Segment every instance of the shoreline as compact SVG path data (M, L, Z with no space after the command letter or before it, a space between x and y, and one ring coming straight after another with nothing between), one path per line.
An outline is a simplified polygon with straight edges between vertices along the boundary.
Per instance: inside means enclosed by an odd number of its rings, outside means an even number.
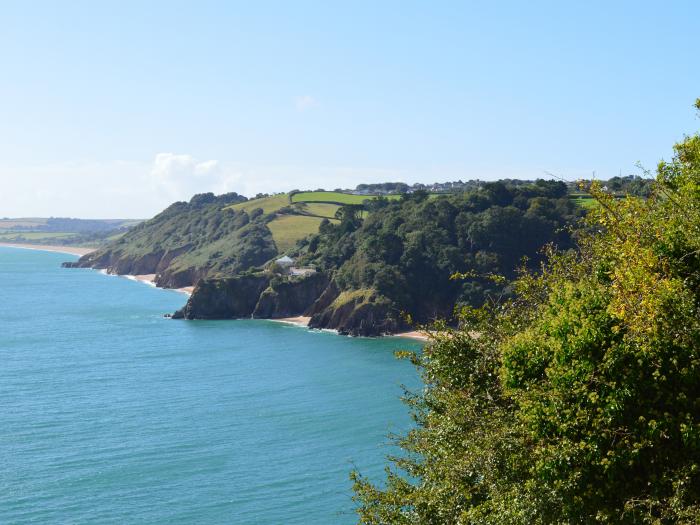
M135 281L146 284L150 286L164 290L170 290L178 292L183 293L189 296L191 295L194 288L194 286L190 286L178 288L166 288L158 287L155 282L156 274L146 274L136 275L126 274L122 275L112 274L107 275L115 275L119 277L123 277L129 280Z
M10 243L0 242L0 247L6 247L20 249L26 249L59 253L63 253L76 256L82 256L94 252L97 248L76 247L57 245L29 244L30 243ZM158 288L155 282L156 274L145 274L135 275L127 274L121 275L108 273L104 270L99 270L107 275L111 275L124 278ZM311 318L307 316L287 317L289 318L266 319L275 322L282 323L299 327L307 328ZM425 333L418 331L408 331L393 334L389 334L383 337L390 337L405 338L426 342L430 339ZM170 290L182 293L191 296L195 286L188 286L179 288L160 288L164 290Z
M295 317L268 319L270 321L286 324L308 329L308 325L311 318L307 316L299 316ZM429 339L428 335L422 332L413 330L415 331L409 331L386 335L381 337L394 337L411 339L423 342L427 342Z
M35 244L27 243L14 243L0 242L0 247L6 247L20 249L25 249L69 254L81 257L97 250L97 248L77 247L72 246L56 245Z

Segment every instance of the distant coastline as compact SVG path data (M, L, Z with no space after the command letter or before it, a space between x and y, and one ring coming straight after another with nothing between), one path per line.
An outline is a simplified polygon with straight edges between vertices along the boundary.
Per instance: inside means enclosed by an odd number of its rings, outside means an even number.
M70 255L81 256L94 252L96 248L79 247L58 245L30 244L32 243L12 243L0 242L0 247L8 247L52 252L70 254Z
M0 247L4 247L42 251L67 254L80 257L87 254L94 252L97 248L78 247L55 245L50 245L23 243L8 243L0 242ZM155 274L149 274L145 275L118 275L121 277L145 283L155 287ZM191 295L194 286L186 286L188 287L174 288L172 290Z

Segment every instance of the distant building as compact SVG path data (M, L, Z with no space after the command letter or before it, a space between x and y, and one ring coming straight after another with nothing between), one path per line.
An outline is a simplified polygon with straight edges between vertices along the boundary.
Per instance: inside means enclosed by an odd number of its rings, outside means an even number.
M314 268L306 267L290 267L289 270L289 274L292 276L304 276L316 273L316 271Z
M288 256L285 255L275 261L278 265L285 268L290 267L294 264L294 260Z

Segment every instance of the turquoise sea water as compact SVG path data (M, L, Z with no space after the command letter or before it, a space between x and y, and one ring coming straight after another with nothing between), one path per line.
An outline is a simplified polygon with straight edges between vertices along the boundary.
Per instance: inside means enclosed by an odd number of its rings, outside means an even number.
M355 522L348 472L355 466L363 473L379 477L391 448L386 434L405 430L410 424L405 406L400 402L401 384L417 388L417 376L410 364L393 358L395 348L418 349L417 343L394 338L374 340L342 337L267 321L174 321L162 317L184 304L186 296L89 270L60 269L60 262L76 258L66 254L0 248L0 523L43 523L342 524Z

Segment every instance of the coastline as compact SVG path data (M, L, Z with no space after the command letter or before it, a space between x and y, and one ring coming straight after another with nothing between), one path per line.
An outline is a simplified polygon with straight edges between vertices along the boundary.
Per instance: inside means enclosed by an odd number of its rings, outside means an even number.
M399 332L401 333L391 334L391 337L409 338L410 339L418 340L422 342L429 342L429 336L424 332L413 330L415 331Z
M72 246L54 245L35 244L27 243L12 243L0 242L0 247L7 247L21 249L26 249L52 252L70 254L68 255L82 256L93 252L98 248L76 247Z
M282 318L272 319L268 319L271 321L289 324L301 327L308 328L308 325L312 317L304 316L298 316L296 317Z
M157 287L155 280L156 274L150 274L132 275L126 274L119 277L121 277L146 284L150 286ZM186 286L188 287L174 288L160 288L166 290L171 290L186 294L191 296L194 286Z
M300 327L307 328L311 318L307 316L296 316L298 317L293 317L273 319L269 319L270 321L293 325ZM423 332L413 330L415 331L409 331L386 335L389 337L394 337L411 339L423 342L427 342L429 339L428 335Z
M0 247L5 247L63 253L76 256L82 256L91 253L97 248L76 247L56 245L51 245L20 243L10 243L0 242ZM269 319L270 321L288 324L300 327L307 328L311 318L307 316L288 317L290 318ZM157 287L155 280L156 274L122 275L110 274L146 284L150 286ZM418 331L409 331L393 334L389 334L388 337L406 338L426 342L429 340L428 334ZM195 286L188 286L179 288L163 288L163 289L176 291L191 296Z
M25 249L58 253L63 253L80 257L93 252L98 248L74 247L70 246L54 245L33 244L25 243L10 243L0 242L0 247L6 247L20 249ZM156 274L132 275L123 275L109 274L144 283L157 288L155 281ZM162 288L172 290L189 295L191 295L195 286L189 286L178 288Z

